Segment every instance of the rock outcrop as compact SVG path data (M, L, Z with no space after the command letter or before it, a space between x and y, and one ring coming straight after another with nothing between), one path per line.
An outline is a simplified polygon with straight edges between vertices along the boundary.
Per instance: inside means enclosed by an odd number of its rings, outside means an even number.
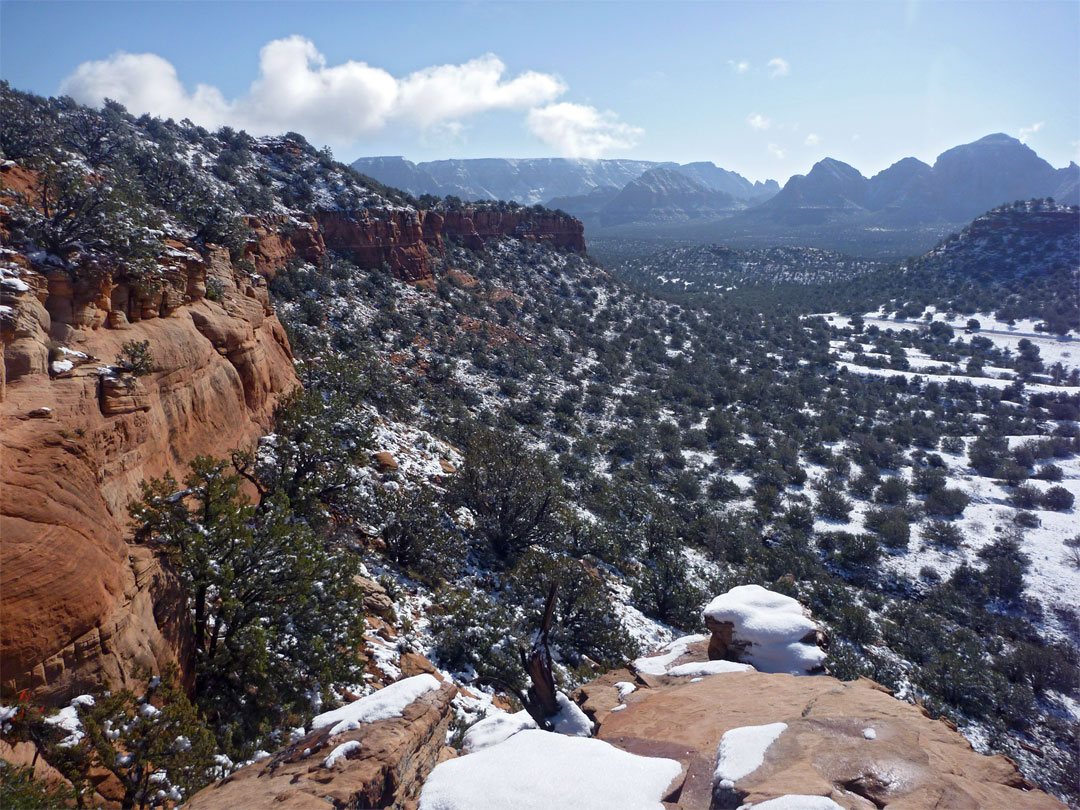
M456 754L444 744L452 715L451 702L458 690L452 683L443 683L439 689L425 692L402 709L400 716L361 724L359 728L335 733L332 726L316 729L270 758L241 769L227 778L200 791L184 806L190 810L229 810L271 807L287 810L315 810L319 808L375 808L397 810L416 806L412 801L435 764Z
M675 642L625 669L613 671L573 692L572 697L598 726L596 736L631 753L674 759L684 766L672 806L688 810L711 810L796 795L822 797L843 810L948 808L952 810L1061 810L1065 806L1024 779L1007 757L979 755L954 727L933 718L922 708L896 699L887 689L867 679L844 683L826 675L802 676L746 670L706 674L715 661L710 638L694 635ZM722 788L716 776L719 745L729 730L784 725L774 742L765 745L761 764Z
M948 808L955 810L1063 809L1064 805L1027 782L1009 758L977 754L959 733L915 706L898 700L873 681L841 682L829 676L798 677L786 674L747 672L707 676L694 682L684 677L650 687L644 684L624 699L625 710L605 713L597 736L632 753L673 758L684 764L684 778L677 806L686 810L725 806L713 803L713 781L718 745L725 732L738 728L783 723L788 727L766 751L762 765L734 784L733 793L742 803L756 803L787 795L825 796L846 810ZM615 688L585 690L594 705L617 698Z
M176 581L168 566L150 549L128 544L127 506L144 479L171 473L182 479L189 461L198 454L221 455L253 441L269 427L278 396L297 384L287 338L269 303L264 279L237 271L224 249L210 247L203 253L173 241L153 284L107 267L82 267L77 274L35 272L22 255L6 253L5 283L0 289L4 379L2 394L2 492L0 496L1 687L6 694L29 689L42 701L58 700L96 687L129 685L140 666L154 670L177 655L184 644ZM153 371L139 378L101 370L114 361L125 342L146 340L153 358Z
M744 585L736 587L712 600L703 612L704 621L711 634L708 650L710 660L725 660L749 663L762 672L788 672L792 674L816 674L824 671L825 652L822 648L826 640L823 632L795 599L756 585Z
M376 270L386 264L398 279L417 281L432 277L431 253L442 253L445 238L455 239L471 249L480 250L489 240L509 236L532 242L545 242L557 248L585 252L583 224L572 217L551 211L535 212L528 209L507 210L465 208L452 211L426 211L403 208L389 208L354 211L322 211L301 221L267 220L248 220L254 237L246 247L245 256L261 276L272 277L295 257L315 263L330 249L347 256L363 269Z

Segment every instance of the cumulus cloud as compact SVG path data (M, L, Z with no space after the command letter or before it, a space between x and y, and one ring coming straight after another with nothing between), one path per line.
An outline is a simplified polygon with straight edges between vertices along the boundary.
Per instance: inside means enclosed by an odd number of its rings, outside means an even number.
M746 119L750 127L757 130L765 130L770 128L772 124L771 120L758 113L753 113Z
M1018 138L1021 142L1027 142L1031 135L1038 133L1044 127L1044 122L1040 121L1035 123L1028 127L1022 127L1019 129Z
M783 77L788 75L790 67L788 62L782 58L777 57L768 61L767 66L770 72L770 78L776 78Z
M182 86L173 64L154 54L131 54L120 52L103 61L84 62L61 83L60 91L83 103L98 105L107 97L122 103L134 112L168 116L179 119L187 118L210 127L221 126L230 111L230 106L218 89L201 83L190 93Z
M767 147L768 153L775 158L781 160L785 158L787 153L785 150L775 143L769 143Z
M559 77L530 70L509 78L505 64L493 53L459 64L428 67L399 78L383 69L353 60L331 66L310 40L298 35L268 42L260 51L259 74L245 95L229 100L214 86L200 85L190 92L183 86L172 63L154 54L117 53L104 60L85 62L61 83L61 91L81 102L98 105L107 97L120 102L134 112L190 120L211 128L227 124L261 135L297 130L316 141L348 143L393 123L405 123L424 129L451 123L490 110L528 109L551 103L568 89Z
M743 74L748 72L751 67L749 62L745 60L741 60L737 61L733 60L728 60L728 64L734 73Z
M815 146L820 144L822 139L818 134L814 133L809 133L805 139L804 144L807 146Z
M641 128L621 122L615 114L609 111L602 112L590 106L567 102L562 102L530 110L527 120L527 125L531 133L564 157L587 158L597 158L611 151L630 148L636 144L644 132Z

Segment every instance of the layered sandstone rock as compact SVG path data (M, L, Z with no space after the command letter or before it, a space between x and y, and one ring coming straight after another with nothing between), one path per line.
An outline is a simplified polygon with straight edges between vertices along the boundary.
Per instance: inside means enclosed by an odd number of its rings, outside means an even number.
M896 699L887 689L867 679L844 683L826 675L803 675L804 667L783 665L772 674L722 660L736 657L768 666L779 660L759 645L772 639L782 651L791 644L813 646L818 628L795 601L756 586L741 586L712 601L703 614L713 636L691 636L676 640L651 655L578 688L571 696L598 726L597 736L632 753L676 759L684 766L675 806L687 810L715 810L797 795L819 797L847 810L948 808L952 810L1040 810L1065 806L1024 779L1009 758L977 754L953 726L932 718L922 708ZM746 762L745 740L760 731L763 726L771 730L759 764L725 782L717 776L719 748L725 734L737 729L736 757ZM793 658L818 660L800 648Z
M400 280L419 281L431 277L432 254L442 253L445 238L455 238L471 249L480 250L490 240L509 235L532 243L542 241L558 248L585 252L583 225L572 217L551 212L536 213L524 209L505 211L465 209L449 212L422 211L401 208L349 211L320 211L315 216L289 221L278 219L251 219L247 222L254 236L245 249L245 256L260 275L271 278L296 257L309 262L317 262L330 249L347 256L362 269L380 269L385 263Z
M632 753L677 759L684 767L675 807L691 810L731 807L792 795L824 796L846 810L949 808L953 810L1060 810L1065 806L1026 781L1007 757L978 755L953 727L932 718L922 708L897 700L885 688L868 679L844 683L826 675L802 676L747 671L697 677L671 675L694 670L694 662L706 663L710 640L699 637L678 647L682 654L664 663L662 676L629 669L615 670L575 691L572 697L598 725L597 736ZM724 790L713 791L719 743L727 731L780 723L787 726L767 749L761 765Z
M454 755L444 744L452 715L451 701L458 692L452 683L444 683L439 689L426 692L404 708L400 716L363 724L359 729L334 734L331 726L315 730L267 760L242 768L224 780L200 791L185 806L191 810L230 810L271 807L287 810L303 810L321 808L383 808L398 810L408 807L437 761Z
M725 732L738 728L783 723L787 726L765 753L763 765L734 783L734 794L744 803L757 803L789 794L827 797L846 810L949 808L955 810L1063 809L1064 805L1025 781L1009 758L976 754L961 734L910 704L898 700L873 681L840 682L829 676L803 677L745 671L647 687L643 684L625 698L626 710L606 714L597 736L630 752L676 759L684 765L684 779L677 807L705 810L713 806L713 780L718 745Z
M189 461L197 454L221 455L250 443L268 428L278 396L297 384L287 339L269 304L264 281L237 272L224 249L210 248L204 256L179 243L170 243L160 279L151 284L105 267L82 268L76 279L56 271L47 277L22 264L19 283L4 286L3 314L2 490L0 494L0 668L4 693L30 689L44 702L97 687L131 685L139 668L154 670L183 650L183 637L176 578L150 549L129 545L127 507L143 480L171 473L182 479ZM100 372L103 362L62 363L63 373L48 375L50 354L58 344L109 364L125 342L147 340L155 362L152 373L140 377ZM206 300L207 278L215 279L217 301ZM48 418L32 418L47 408Z

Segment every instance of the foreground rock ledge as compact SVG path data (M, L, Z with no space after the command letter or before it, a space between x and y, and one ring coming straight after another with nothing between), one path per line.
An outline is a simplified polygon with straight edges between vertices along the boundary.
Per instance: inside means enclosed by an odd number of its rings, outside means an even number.
M847 810L920 810L932 808L954 810L1061 810L1066 806L1026 781L1009 758L976 754L964 737L940 721L930 718L918 707L898 700L874 681L842 682L828 676L802 677L750 672L708 676L694 683L685 678L653 678L625 698L626 710L605 712L597 736L632 753L671 758L683 763L685 778L673 808L709 810L712 799L712 779L718 743L726 730L782 722L789 726L768 749L762 766L735 784L742 803L756 803L790 794L826 796ZM586 689L581 698L598 706L619 700L613 682L634 678L625 670L610 674ZM867 739L866 729L873 729L873 739Z
M328 728L317 729L268 759L240 769L229 777L200 791L185 806L186 810L253 810L270 807L285 810L314 810L368 808L403 810L413 806L412 799L440 757L451 754L443 748L452 713L450 703L457 693L455 685L445 682L439 689L425 693L406 707L401 717L369 723L357 730L331 735ZM331 768L324 767L327 757L337 747L354 740L360 745L340 758Z

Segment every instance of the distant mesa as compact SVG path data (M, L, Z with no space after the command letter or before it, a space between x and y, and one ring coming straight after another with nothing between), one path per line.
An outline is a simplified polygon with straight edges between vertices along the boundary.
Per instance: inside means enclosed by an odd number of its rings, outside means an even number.
M674 239L684 242L718 242L737 247L799 245L823 248L874 258L901 258L928 250L942 238L988 210L1013 201L1049 197L1062 204L1080 204L1080 167L1075 162L1057 170L1016 138L999 132L943 152L932 165L908 156L869 178L847 163L831 157L818 161L806 175L794 175L781 187L776 181L754 182L710 162L678 163L628 160L510 159L445 160L417 164L398 156L360 158L352 167L383 183L418 194L455 195L466 200L503 199L558 208L584 221L588 239Z
M586 201L601 189L622 189L648 172L659 168L672 169L709 190L729 195L748 204L762 201L781 189L777 181L753 182L734 172L723 169L710 162L699 162L682 165L672 162L608 159L593 160L557 158L503 159L455 159L415 163L399 156L362 157L351 164L354 169L382 183L399 188L413 194L455 195L465 200L511 200L530 205L541 203L577 214L576 200Z

